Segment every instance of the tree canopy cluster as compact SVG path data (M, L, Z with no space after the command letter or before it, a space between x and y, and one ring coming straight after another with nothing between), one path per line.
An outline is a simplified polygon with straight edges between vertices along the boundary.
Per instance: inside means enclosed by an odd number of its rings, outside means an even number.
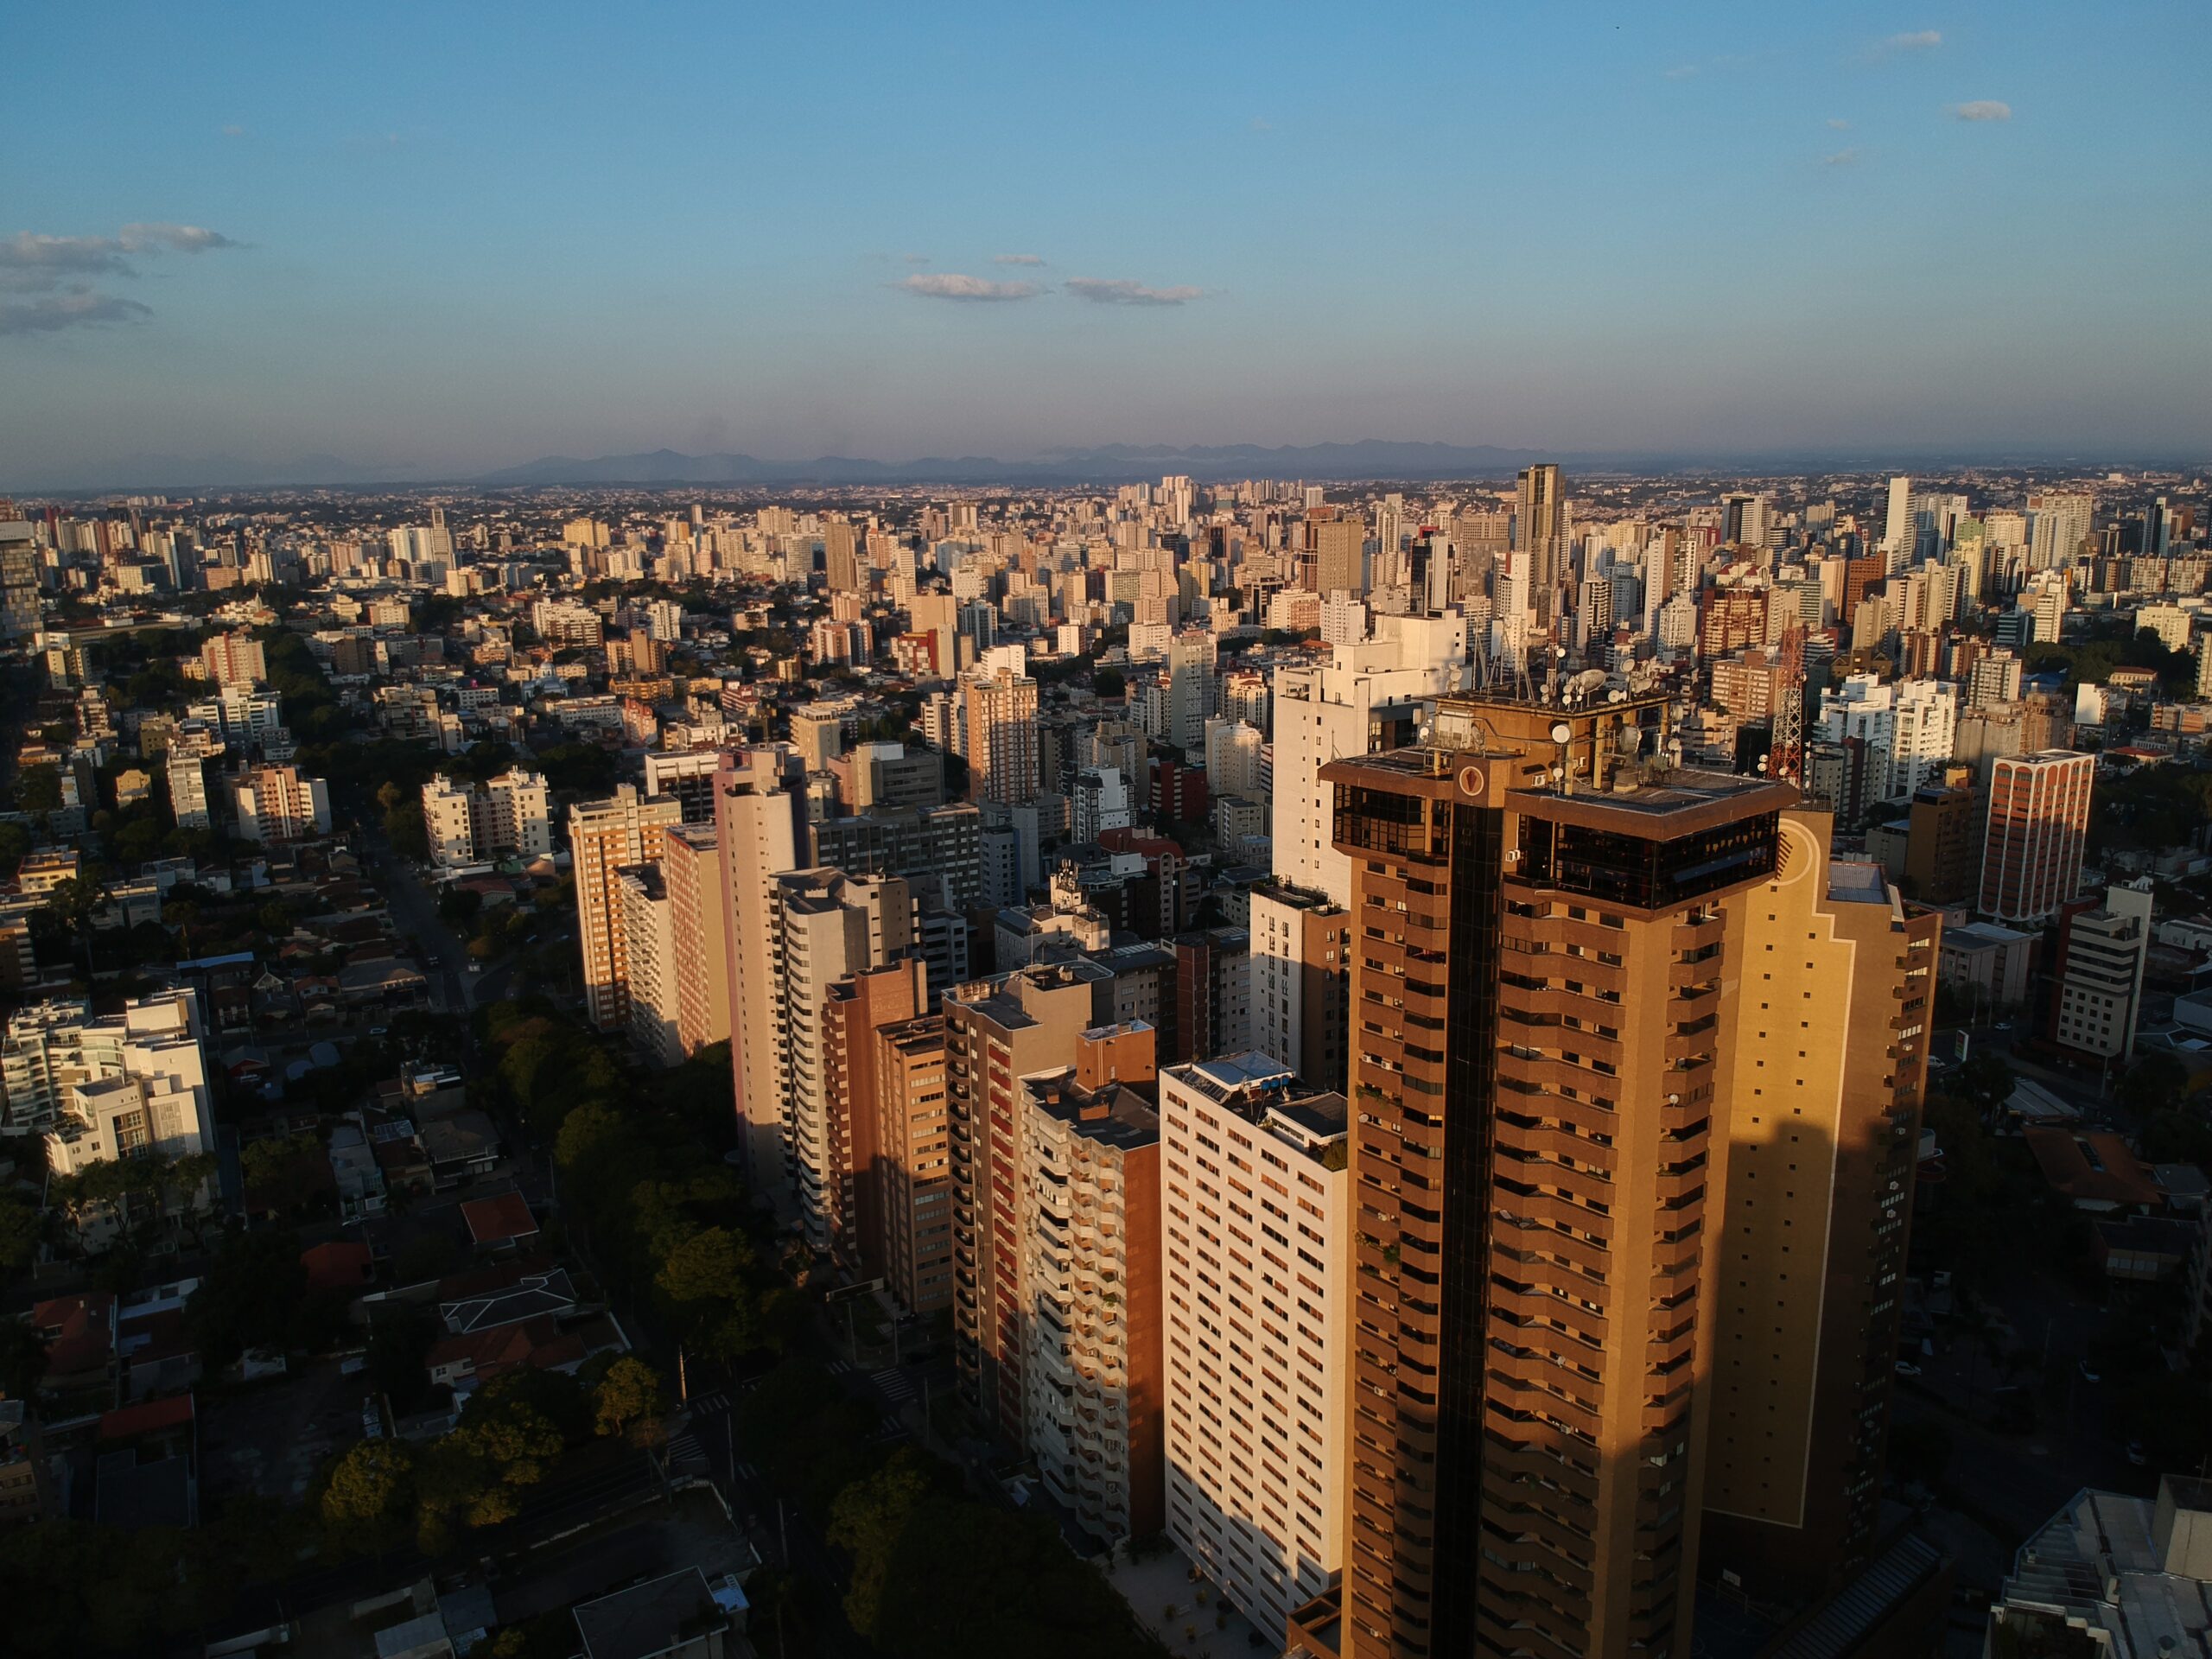
M721 1158L734 1141L727 1045L720 1045L648 1083L632 1073L620 1049L556 1016L548 1004L507 1002L493 1005L482 1017L499 1088L528 1127L553 1143L563 1202L609 1281L654 1310L666 1327L692 1354L728 1361L782 1350L803 1314L803 1300L768 1254L772 1242L742 1182Z
M843 1605L849 1624L880 1651L906 1659L1026 1659L1040 1653L1075 1659L1136 1659L1159 1652L1101 1573L1070 1552L1049 1519L977 1501L967 1492L957 1468L910 1444L888 1452L871 1443L874 1409L841 1393L827 1373L810 1362L786 1361L747 1394L741 1431L774 1488L828 1518L827 1539L852 1555L853 1567Z

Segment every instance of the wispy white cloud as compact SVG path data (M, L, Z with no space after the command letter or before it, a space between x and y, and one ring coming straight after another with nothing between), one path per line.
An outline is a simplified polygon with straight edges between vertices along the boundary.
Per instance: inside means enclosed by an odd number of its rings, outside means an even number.
M158 250L190 253L238 247L239 244L222 234L200 226L171 223L138 223L124 226L118 239L124 249L135 252Z
M1027 282L997 282L969 275L949 273L915 273L892 285L918 296L965 302L1002 302L1032 298L1043 291L1038 284Z
M900 262L910 266L926 265L931 262L929 255L911 251L901 254Z
M1999 123L2010 121L2013 114L2010 105L1999 99L1970 100L1954 106L1951 111L1959 120L1979 123Z
M1850 130L1851 124L1847 119L1831 118L1825 124L1829 130L1840 132Z
M1859 159L1859 151L1854 148L1846 148L1822 156L1822 165L1828 167L1847 167L1855 164Z
M1676 65L1662 72L1663 78L1672 80L1681 80L1694 78L1700 73L1700 67L1694 63Z
M246 130L243 125L236 124L226 124L219 129L220 135L228 137L239 137L245 135Z
M1071 278L1064 286L1078 298L1097 303L1131 306L1178 306L1203 296L1205 289L1186 285L1154 288L1127 279Z
M1002 266L1041 267L1046 263L1040 256L1026 253L1010 253L994 256L994 263Z
M29 299L0 302L0 337L24 335L140 321L153 315L149 307L122 297L98 293L83 285L73 285L60 292L41 294Z
M1263 116L1254 116L1248 124L1248 130L1255 133L1271 132L1274 129L1273 124Z
M192 254L240 245L223 234L200 226L163 223L139 223L126 226L115 236L60 236L24 232L0 238L0 280L17 288L51 288L69 273L131 273L127 256L166 251Z
M242 245L223 233L201 226L167 222L139 222L124 226L113 235L58 235L26 232L0 237L0 291L38 296L0 304L0 335L19 335L138 321L153 315L148 306L91 288L90 278L134 278L139 257L173 254L192 255Z
M1933 29L1891 35L1882 42L1884 50L1893 53L1931 50L1941 47L1944 41L1940 31Z

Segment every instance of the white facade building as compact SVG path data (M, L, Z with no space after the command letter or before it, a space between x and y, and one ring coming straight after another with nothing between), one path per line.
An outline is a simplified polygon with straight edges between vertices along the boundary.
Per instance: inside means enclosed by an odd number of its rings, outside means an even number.
M229 788L238 837L257 843L304 840L329 834L332 826L327 781L304 776L289 765L255 766L230 782Z
M513 769L476 788L466 787L444 778L435 778L422 787L422 808L433 863L442 870L455 870L488 862L503 849L527 860L549 855L552 850L550 791L542 774Z
M83 1001L48 1001L23 1008L10 1020L0 1051L0 1071L6 1086L5 1132L11 1135L41 1135L48 1166L57 1174L72 1174L96 1164L130 1157L157 1156L168 1160L208 1152L213 1145L209 1074L196 995L179 988L143 997L116 1014L94 1019Z
M1347 1109L1342 1095L1301 1091L1293 1074L1261 1054L1170 1067L1160 1073L1166 1424L1166 1532L1262 1631L1281 1631L1290 1611L1319 1592L1344 1564L1343 1497L1351 1366Z
M1158 1112L1135 1091L1109 1083L1090 1092L1078 1087L1071 1067L1023 1077L1018 1103L1017 1216L1025 1444L1047 1491L1093 1534L1117 1541L1158 1527L1160 1506L1161 1317L1158 1291L1160 1132Z
M1388 705L1421 703L1465 687L1467 658L1465 623L1456 613L1440 617L1385 616L1376 619L1376 638L1358 645L1338 646L1327 665L1285 667L1276 672L1274 704L1273 783L1274 874L1294 885L1325 893L1342 906L1351 903L1351 861L1333 847L1333 788L1320 782L1319 768L1330 760L1369 753L1377 734L1370 729L1374 710Z
M680 1064L684 1055L678 1025L681 965L677 957L672 909L660 867L649 864L617 872L618 900L625 909L624 931L628 950L629 981L628 1033L633 1048L650 1064L666 1070Z
M1842 688L1823 691L1820 726L1820 741L1834 744L1857 738L1866 745L1866 801L1903 802L1954 757L1959 706L1958 687L1933 680L1882 683L1872 674L1851 676Z

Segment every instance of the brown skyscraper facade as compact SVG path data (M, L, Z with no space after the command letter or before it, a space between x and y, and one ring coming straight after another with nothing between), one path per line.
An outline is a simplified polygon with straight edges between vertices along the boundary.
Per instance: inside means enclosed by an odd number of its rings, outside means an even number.
M1325 518L1315 513L1306 522L1307 547L1315 562L1315 589L1325 597L1338 591L1357 596L1365 593L1363 545L1366 527L1357 518L1333 513Z
M1438 706L1433 746L1332 763L1337 846L1354 861L1351 1014L1353 1342L1345 1560L1336 1629L1323 1609L1293 1619L1293 1638L1362 1659L1492 1653L1559 1659L1687 1658L1713 1355L1714 1257L1706 1232L1719 1213L1731 1077L1722 1063L1722 1003L1741 966L1743 924L1728 900L1772 873L1787 786L1694 772L1647 774L1634 756L1662 753L1664 699L1648 697L1586 709L1447 698Z
M1829 860L1830 817L1802 809L1785 813L1773 876L1729 901L1742 923L1742 970L1722 1012L1723 1051L1737 1078L1729 1132L1725 1214L1712 1208L1719 1260L1713 1410L1701 1551L1708 1577L1727 1570L1755 1599L1793 1601L1825 1593L1868 1563L1873 1553L1927 1061L1941 917L1908 909L1873 862Z
M885 1218L886 1274L892 1295L912 1313L929 1313L951 1306L953 1276L952 1182L949 1125L945 1020L934 1013L878 1030L876 1073L880 1188Z
M887 1274L889 1248L878 1038L880 1029L917 1019L927 1002L926 967L918 957L909 957L840 980L830 987L823 1020L823 1040L829 1075L829 1185L835 1210L831 1251L840 1264L870 1278Z
M1021 1251L1019 1207L1022 1077L1063 1065L1092 1022L1092 985L1071 965L1034 966L958 988L944 997L949 1138L954 1180L954 1347L963 1389L972 1404L1018 1445L1025 1440L1023 1313L1020 1304Z
M1531 592L1545 603L1545 615L1549 615L1548 602L1562 577L1568 529L1560 467L1548 462L1523 468L1518 474L1515 532L1516 547L1529 552Z

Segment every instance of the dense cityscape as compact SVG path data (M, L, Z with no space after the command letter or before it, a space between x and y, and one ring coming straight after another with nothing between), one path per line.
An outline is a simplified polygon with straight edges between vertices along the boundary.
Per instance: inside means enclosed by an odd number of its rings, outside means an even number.
M958 1655L2103 1659L2204 1656L2212 1616L2212 524L2203 471L2039 465L1885 473L1607 472L1531 461L1489 476L719 486L574 483L34 494L0 504L7 810L0 815L0 1240L10 1295L0 1337L0 1644L22 1653Z

